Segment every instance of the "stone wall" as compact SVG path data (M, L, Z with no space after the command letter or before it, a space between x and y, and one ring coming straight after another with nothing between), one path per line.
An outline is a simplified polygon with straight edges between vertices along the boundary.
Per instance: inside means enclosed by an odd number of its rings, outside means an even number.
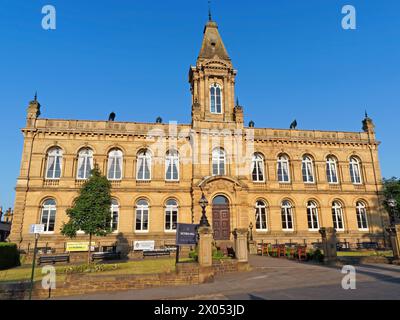
M151 288L165 286L174 286L195 285L213 280L213 277L209 278L209 271L213 274L220 275L247 270L235 260L223 260L214 262L211 270L203 270L199 268L198 263L186 263L178 264L175 272L168 273L141 275L85 275L79 274L67 275L65 279L62 283L57 283L57 288L51 292L51 297L72 296L100 292L112 292L128 290ZM27 299L29 295L29 282L22 282L18 283L8 283L0 284L0 300L14 300ZM49 296L49 291L42 288L41 280L34 283L33 299L47 299ZM207 273L205 277L203 273Z

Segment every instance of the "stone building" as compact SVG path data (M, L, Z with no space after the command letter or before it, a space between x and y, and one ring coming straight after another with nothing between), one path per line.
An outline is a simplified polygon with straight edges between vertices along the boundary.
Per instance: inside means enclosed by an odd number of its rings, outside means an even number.
M48 119L40 117L41 106L36 97L29 103L26 125L23 130L24 142L20 174L17 181L14 220L10 239L25 248L34 238L29 233L29 225L43 222L46 232L39 241L62 251L66 241L72 241L60 235L60 228L66 220L66 210L72 205L80 188L96 163L113 185L112 225L114 233L97 241L104 245L120 242L131 245L134 240L155 240L158 246L175 243L176 223L198 223L202 211L198 204L203 192L209 202L207 213L217 241L231 241L233 229L253 227L252 232L254 240L272 243L312 243L320 240L319 227L335 227L340 240L351 243L370 241L384 242L383 226L387 218L382 206L382 183L378 155L379 143L376 139L372 120L366 115L360 132L340 132L311 130L256 128L253 121L246 127L243 118L243 108L235 99L235 80L237 74L219 33L217 24L211 20L205 25L203 41L196 65L190 68L189 75L192 97L192 120L190 124L163 123L160 118L154 123L116 122L111 116L109 121L97 121ZM87 241L87 236L79 235L75 241Z

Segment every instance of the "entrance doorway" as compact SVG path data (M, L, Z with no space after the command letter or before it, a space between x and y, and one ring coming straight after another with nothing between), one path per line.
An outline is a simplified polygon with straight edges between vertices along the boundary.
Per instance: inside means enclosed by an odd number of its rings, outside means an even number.
M212 214L213 222L214 236L214 240L230 240L230 212L229 201L226 197L222 196L218 196L214 198L212 205Z

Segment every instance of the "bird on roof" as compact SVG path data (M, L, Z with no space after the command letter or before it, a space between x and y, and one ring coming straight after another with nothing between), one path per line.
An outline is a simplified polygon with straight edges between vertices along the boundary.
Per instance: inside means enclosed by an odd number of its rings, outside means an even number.
M292 130L296 130L297 126L298 125L297 120L294 120L290 126L291 131Z

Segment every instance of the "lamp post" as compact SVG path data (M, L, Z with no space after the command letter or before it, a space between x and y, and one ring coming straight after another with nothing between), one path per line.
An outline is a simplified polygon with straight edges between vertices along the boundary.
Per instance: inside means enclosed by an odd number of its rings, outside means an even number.
M394 198L390 197L386 202L389 209L390 225L393 226L397 223L399 223L399 219L397 215L397 209L396 211L397 206L397 202Z
M210 225L207 218L206 213L206 208L208 205L209 204L203 192L202 195L202 196L199 202L200 207L201 205L202 210L202 214L200 222L200 227L210 227Z
M253 225L251 221L249 226L250 230L250 241L253 241L253 234L252 229L253 231Z

